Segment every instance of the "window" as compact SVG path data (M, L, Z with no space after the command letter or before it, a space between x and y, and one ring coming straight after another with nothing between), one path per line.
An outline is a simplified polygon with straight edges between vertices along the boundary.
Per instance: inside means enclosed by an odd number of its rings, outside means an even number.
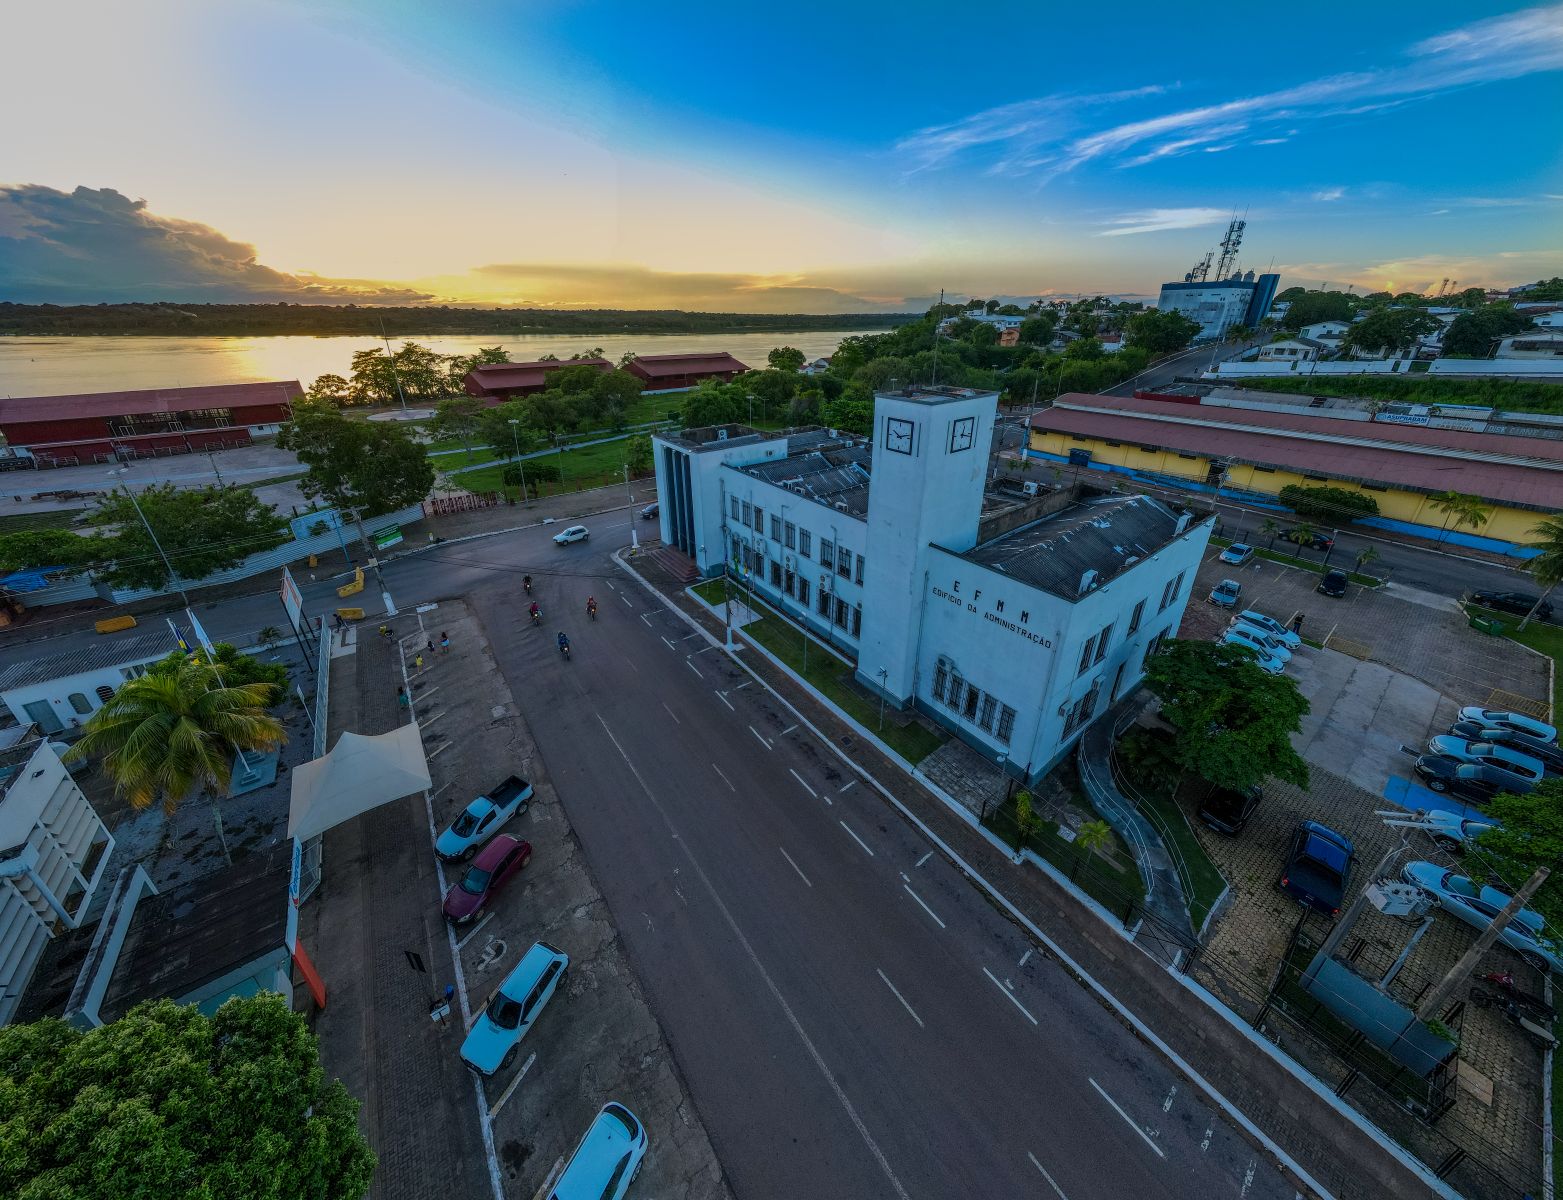
M834 566L835 548L833 542L827 539L820 538L819 562L829 569Z
M808 558L811 554L811 546L812 536L810 531L801 527L798 531L798 536L799 540L798 547L799 552L803 557Z
M937 663L933 682L933 696L935 700L943 702L949 677L949 671L946 663L941 660Z
M1108 624L1098 635L1096 651L1094 659L1094 664L1101 664L1106 654L1114 628L1113 624Z
M1164 610L1176 599L1185 576L1185 572L1181 572L1164 587L1158 612Z
M861 633L862 609L861 604L854 606L852 616L851 635L854 637L860 637Z
M963 713L967 720L976 720L978 707L982 693L976 688L968 684L966 690Z
M1190 460L1196 460L1199 456L1192 454L1180 453L1176 456L1181 459Z
M1304 477L1306 480L1318 482L1327 482L1328 478L1327 476L1314 474L1305 474Z
M762 508L756 505L753 510L753 527L756 532L763 535L765 527L764 518L764 512Z
M818 594L818 612L820 616L829 618L831 605L830 606L831 597L830 593L826 591L822 587Z
M783 589L788 596L793 596L796 591L796 577L794 573L790 568L784 571L784 580Z
M859 585L863 584L864 580L864 559L862 555L857 555L856 558L854 582Z
M67 698L71 708L78 714L89 714L92 710L92 705L85 693L73 693Z
M1146 602L1143 598L1135 607L1132 613L1130 622L1127 633L1130 637L1137 632L1140 626Z
M795 524L789 521L784 524L784 544L787 549L795 549L796 532L796 528Z
M1092 665L1096 639L1094 635L1088 639L1082 648L1076 675L1084 674Z
M849 607L843 598L837 597L835 603L834 623L845 630L849 625L850 620Z
M782 580L782 569L779 562L772 560L770 563L770 581L773 587L780 587Z
M984 730L991 733L993 729L997 705L994 697L990 695L984 695L978 720L979 726Z
M1165 636L1165 631L1158 633L1151 638L1147 646L1142 665L1143 670L1149 663L1159 650L1161 643Z
M741 523L747 528L751 523L751 505L747 500L742 503L742 512Z
M770 519L770 536L772 540L780 542L782 538L781 528L782 524L780 517L773 514Z
M997 736L1000 741L1007 744L1011 740L1016 713L1014 709L1004 704L1000 709L997 728Z
M740 520L740 504L738 498L735 496L730 498L731 510L732 519L736 521Z
M1252 469L1255 473L1275 473L1275 468L1272 467L1260 466L1255 465Z
M109 686L105 684L99 686L95 689L95 693L101 703L107 703L112 697L114 693L113 689Z
M837 573L844 578L851 579L853 554L847 547L837 545L837 561L836 565Z
M947 701L950 708L958 710L964 691L965 685L958 673L952 673L952 679Z
M808 580L800 577L797 582L797 597L800 603L805 606L809 603L810 593L810 585Z

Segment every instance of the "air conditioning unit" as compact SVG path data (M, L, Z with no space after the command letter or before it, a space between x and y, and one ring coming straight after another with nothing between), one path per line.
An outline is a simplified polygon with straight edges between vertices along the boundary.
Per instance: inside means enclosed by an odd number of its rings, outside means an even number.
M1377 880L1367 887L1365 894L1371 904L1386 916L1419 919L1425 915L1430 907L1431 901L1427 894L1414 885L1397 880Z

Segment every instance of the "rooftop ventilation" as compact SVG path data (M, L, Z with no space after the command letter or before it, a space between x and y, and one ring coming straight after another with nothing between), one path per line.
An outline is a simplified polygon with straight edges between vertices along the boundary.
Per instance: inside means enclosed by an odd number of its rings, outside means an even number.
M1179 515L1175 530L1175 536L1180 535L1185 532L1192 520L1193 516L1192 512L1184 511Z
M1094 568L1085 570L1080 579L1076 596L1083 596L1095 586L1098 578L1098 571Z

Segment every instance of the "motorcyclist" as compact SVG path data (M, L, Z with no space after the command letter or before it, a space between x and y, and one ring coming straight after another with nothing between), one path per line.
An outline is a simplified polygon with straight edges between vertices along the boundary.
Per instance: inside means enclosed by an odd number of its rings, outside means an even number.
M535 601L530 604L529 614L534 624L540 623L540 608L537 602Z
M562 631L558 633L557 640L558 647L561 652L567 656L570 651L570 644L567 635Z
M530 594L532 590L532 581L531 576L528 574L523 576L523 583L524 591L528 594Z
M589 596L585 606L589 616L594 619L597 611L597 603L594 596Z

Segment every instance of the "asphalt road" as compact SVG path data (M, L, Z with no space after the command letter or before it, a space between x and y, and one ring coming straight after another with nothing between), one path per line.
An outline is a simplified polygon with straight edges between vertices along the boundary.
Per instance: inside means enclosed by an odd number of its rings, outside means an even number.
M502 629L522 569L533 574L545 627L494 641L496 661L510 682L737 1195L747 1198L814 1196L890 1197L1061 1196L1071 1200L1201 1196L1294 1197L1289 1183L1054 964L1039 953L875 794L844 776L835 759L736 666L607 563L605 539L563 551L536 534L431 552L452 570L498 569L470 599L489 630ZM554 647L558 629L569 632L575 654L566 663ZM586 621L585 596L596 593L600 618Z

